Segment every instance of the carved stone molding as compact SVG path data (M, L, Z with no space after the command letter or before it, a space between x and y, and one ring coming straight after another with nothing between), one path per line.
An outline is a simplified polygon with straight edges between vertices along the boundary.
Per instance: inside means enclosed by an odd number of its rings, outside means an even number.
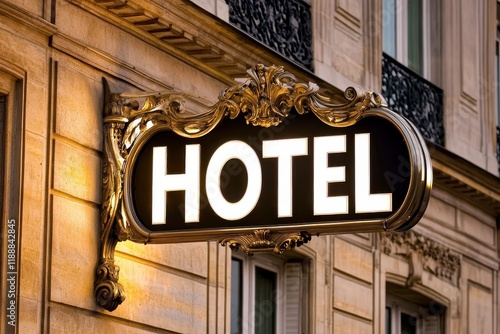
M298 22L311 20L307 8L297 8L297 4L303 1L278 1L289 8L288 12L295 13L295 17L289 16L282 10L277 10L283 19L290 19L291 30L281 25L277 28L291 39L283 41L286 36L272 35L288 45L287 50L282 50L282 54L275 52L269 52L269 47L255 38L232 27L210 13L200 9L194 1L176 0L162 1L110 0L69 0L73 5L82 7L153 45L230 85L238 78L244 76L247 69L257 63L287 63L289 68L294 66L294 72L303 81L316 81L321 80L301 66L297 66L297 58L312 60L311 50L299 51L296 44L311 44L303 37L310 37L310 25ZM337 88L332 86L326 82L322 82L323 88L338 92ZM269 10L263 9L265 14L269 14ZM249 2L244 0L243 6ZM281 48L275 41L276 47ZM277 1L269 1L273 4Z
M401 233L387 232L381 233L381 249L386 255L396 254L405 256L408 260L410 265L410 272L406 285L411 286L418 282L421 282L422 271L425 270L442 279L458 287L461 267L461 257L445 246L427 237L417 233L411 230Z

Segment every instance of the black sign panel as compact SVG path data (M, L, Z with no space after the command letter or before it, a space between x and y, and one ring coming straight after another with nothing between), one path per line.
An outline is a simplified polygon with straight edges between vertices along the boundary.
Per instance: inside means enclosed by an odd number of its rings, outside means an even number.
M328 223L385 219L394 215L408 197L412 164L407 141L399 129L389 119L373 116L365 117L350 127L333 127L321 122L314 114L298 115L292 113L283 123L275 127L264 128L247 125L243 116L233 120L225 119L209 133L199 138L189 138L181 137L165 128L153 132L143 144L129 168L132 172L128 180L133 210L138 222L145 230L153 232L165 232L199 230L274 227L290 227L312 223ZM166 209L163 221L153 223L153 184L160 182L157 174L153 174L153 163L162 163L163 174L189 176L186 171L186 149L189 145L198 147L199 161L199 188L191 193L199 194L199 208L197 217L186 223L186 190L167 190L164 200ZM245 149L251 149L258 158L259 171L253 170L257 165L245 163L236 156L227 160L218 174L220 192L227 203L245 202L244 196L255 184L256 174L261 173L261 186L257 197L239 217L227 219L224 212L214 210L214 199L210 197L211 186L207 186L207 169L216 151L229 142L246 143ZM273 144L280 141L286 146L295 144L291 139L296 139L307 147L300 154L288 155L280 162L277 156L263 157L263 143ZM335 196L346 205L345 210L318 211L316 202ZM389 207L375 207L370 210L369 195L383 195L383 203L390 201ZM329 144L320 138L333 138L344 145L341 150L324 146ZM154 148L161 148L165 151L166 161L154 161ZM331 183L327 177L316 175L319 170L340 173ZM279 213L279 196L285 197L288 209L287 214ZM282 182L288 183L292 193L289 201L284 189L278 190L280 177ZM278 164L291 168L291 178L284 177ZM317 196L315 187L327 187L327 193ZM314 166L323 161L318 155L326 156L326 166ZM356 193L364 186L363 194Z

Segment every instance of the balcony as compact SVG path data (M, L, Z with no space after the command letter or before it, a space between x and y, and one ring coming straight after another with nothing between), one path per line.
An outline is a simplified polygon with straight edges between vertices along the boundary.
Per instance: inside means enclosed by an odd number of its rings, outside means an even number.
M440 146L444 146L443 105L443 90L420 76L401 64L391 57L384 53L382 64L382 94L386 99L390 109L410 120L419 130L425 138Z
M300 0L225 0L229 7L229 22L240 30L294 62L312 71L312 37L311 14L310 5Z

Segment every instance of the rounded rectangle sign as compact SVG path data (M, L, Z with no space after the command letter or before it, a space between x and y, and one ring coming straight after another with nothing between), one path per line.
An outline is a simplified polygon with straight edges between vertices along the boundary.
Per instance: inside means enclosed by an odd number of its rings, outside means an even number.
M170 130L169 125L157 125L144 133L130 152L124 179L124 200L127 216L133 227L152 242L168 242L186 238L195 241L219 238L225 235L261 229L280 231L306 231L312 234L356 231L403 230L414 225L425 207L430 185L429 158L425 151L425 144L410 123L387 109L371 109L355 124L345 127L333 127L322 122L312 113L302 115L292 112L277 126L265 128L247 125L244 116L223 120L207 134L194 138L183 137Z
M320 88L314 83L297 83L293 75L276 66L257 65L248 71L248 80L221 92L219 101L203 112L192 112L205 104L194 101L194 108L188 108L185 99L196 100L193 96L181 93L111 93L105 79L104 144L101 225L101 251L94 289L97 304L112 312L125 298L123 287L118 281L119 268L114 263L114 252L117 242L128 240L144 243L171 243L215 240L234 249L241 248L247 253L264 252L280 253L309 242L311 235L360 232L403 231L417 224L426 209L432 185L432 166L425 142L414 126L404 118L389 110L383 98L372 92L360 92L351 87L346 90L341 104L332 96L320 95Z

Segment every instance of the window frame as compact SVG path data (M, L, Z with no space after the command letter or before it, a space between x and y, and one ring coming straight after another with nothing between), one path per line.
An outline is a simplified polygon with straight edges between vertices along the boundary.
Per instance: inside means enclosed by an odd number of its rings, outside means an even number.
M311 332L314 304L312 300L314 293L313 279L314 273L314 258L307 249L302 248L301 250L294 250L281 255L262 253L249 256L241 252L233 251L231 259L231 264L234 259L241 261L242 269L242 277L241 281L242 287L242 320L242 334L254 334L254 312L249 310L254 306L255 300L254 287L255 275L255 267L260 267L277 273L276 318L276 333L283 333L298 334ZM232 308L230 309L231 319L235 319ZM234 293L231 285L230 294ZM230 298L232 305L233 301L232 294ZM230 321L230 329L232 325L233 321ZM228 271L232 273L233 268ZM228 282L232 282L232 277Z
M447 333L447 321L449 316L448 305L441 300L435 299L436 295L432 294L434 298L426 294L417 291L399 282L391 281L386 281L385 296L383 308L385 312L381 312L381 320L383 333L388 334L401 334L401 314L403 313L417 318L417 326L414 333L441 334ZM388 317L387 311L390 307L390 328L386 326Z
M386 328L386 334L401 334L401 314L403 313L411 316L417 319L416 333L422 333L423 327L423 318L420 313L422 307L417 304L408 301L389 293L388 292L386 299L386 310L390 307L390 314L391 330L389 333Z
M0 301L1 310L0 333L17 333L19 326L19 309L21 270L20 266L22 254L21 249L22 206L23 168L24 126L26 83L26 73L15 65L0 59L0 95L4 96L4 101L2 121L2 154L0 158L0 176L1 180L0 185L0 206L1 210L0 217L0 235L4 235L7 242L7 233L9 224L14 221L14 238L15 267L11 267L14 263L8 261L8 242L0 243L0 253L1 261L0 276L2 280L0 286L3 291L7 291L7 274L16 276L15 285L15 293L4 294ZM15 326L8 325L7 310L7 303L15 302L16 314Z
M408 6L409 8L408 0L388 0L394 2L394 13L390 13L395 15L395 33L390 35L395 35L395 56L383 48L386 53L393 57L402 64L407 67L409 66L408 51L408 42L409 38L408 33ZM412 70L416 73L429 80L432 78L432 63L431 50L433 42L432 42L430 33L431 15L431 7L430 0L422 0L422 46L423 50L421 55L422 59L422 73L419 73L413 69ZM383 24L383 30L390 25ZM383 32L383 36L388 35Z
M242 291L241 297L242 305L242 334L254 334L255 316L255 308L252 308L255 302L255 278L256 266L272 272L276 274L276 284L277 288L276 297L276 333L282 333L284 326L285 289L284 274L285 265L286 261L276 256L265 254L258 254L250 257L238 252L233 252L232 258L239 260L242 265L241 277Z

